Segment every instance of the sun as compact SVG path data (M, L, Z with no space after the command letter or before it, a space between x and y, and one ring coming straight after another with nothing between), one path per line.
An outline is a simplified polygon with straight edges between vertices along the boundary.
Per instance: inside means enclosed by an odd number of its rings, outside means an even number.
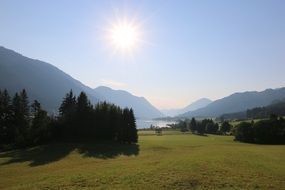
M109 44L114 51L114 54L119 53L123 55L131 55L133 56L138 49L142 42L142 36L141 25L139 21L137 20L125 17L123 18L118 18L109 23L111 24L106 29L107 33L105 33L106 36L109 42L108 44Z
M136 27L128 23L122 23L124 24L120 24L113 26L113 28L111 30L111 38L112 42L116 47L117 48L124 50L128 49L129 50L135 47L135 46L138 41L138 32L136 31Z

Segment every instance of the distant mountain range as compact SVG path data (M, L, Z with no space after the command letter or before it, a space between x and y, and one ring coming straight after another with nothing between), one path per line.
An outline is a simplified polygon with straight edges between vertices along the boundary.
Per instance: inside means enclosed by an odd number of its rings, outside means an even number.
M284 87L282 88L272 89L268 89L260 92L254 91L239 93L235 93L231 95L218 100L214 101L205 107L192 111L187 112L178 116L182 117L217 117L227 113L233 113L240 112L257 107L261 107L270 105L272 102L280 100L284 100L285 96L285 89Z
M69 75L60 70L54 66L45 62L25 57L20 54L0 46L0 90L5 88L12 94L25 88L27 90L30 101L35 99L39 100L45 109L52 113L56 113L64 95L72 89L75 94L79 94L81 91L85 91L93 104L99 101L100 97L95 94L92 89L86 86L77 80L76 80Z
M198 100L183 108L179 109L167 109L161 110L163 114L164 113L167 116L176 116L180 114L182 114L186 112L193 111L197 109L202 108L206 106L212 102L212 100L206 98L202 98Z
M109 102L114 102L118 105L122 107L132 107L135 111L136 115L140 117L141 118L155 118L164 116L160 111L153 106L143 97L138 97L133 95L126 91L120 90L114 90L108 87L102 86L101 86L94 89L95 94L100 95L100 97L103 97L103 99Z
M232 119L247 119L252 118L250 119L261 118L266 118L270 117L271 114L275 114L280 116L284 116L285 114L285 98L284 100L274 101L270 105L262 107L258 107L250 109L245 110L245 111L233 113L224 114L220 116L220 119L227 119L225 120Z
M25 57L18 53L0 46L0 89L6 89L12 94L25 88L27 90L30 101L36 99L40 101L45 109L50 112L56 114L63 97L71 88L77 96L81 90L82 91L86 92L92 104L94 104L100 101L105 101L113 103L123 107L132 107L137 118L144 118L149 119L154 118L163 117L163 114L148 102L145 98L135 96L125 91L112 89L107 87L100 87L93 89L83 84L69 75L60 70L54 66L45 62ZM250 92L236 93L218 100L211 102L211 100L204 98L197 101L182 109L164 110L164 113L171 116L177 114L181 117L217 117L227 113L231 113L242 112L248 109L270 105L273 101L284 100L285 96L285 88L279 88L277 89L268 89L261 92L253 91Z
M118 91L105 87L99 87L95 89L90 88L54 66L48 63L39 60L31 59L13 51L0 46L0 89L7 89L12 94L25 88L27 90L30 101L36 100L40 101L43 107L48 111L56 114L63 97L72 89L74 93L78 95L83 90L88 96L92 104L94 104L100 101L107 101L123 107L133 107L136 117L143 118L154 118L164 116L143 97L137 97L125 91Z

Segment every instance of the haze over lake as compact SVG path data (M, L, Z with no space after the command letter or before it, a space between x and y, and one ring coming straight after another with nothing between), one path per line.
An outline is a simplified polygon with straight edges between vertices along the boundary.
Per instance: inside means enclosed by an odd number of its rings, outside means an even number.
M136 120L137 128L140 129L145 128L149 128L151 125L156 126L160 128L164 127L168 127L169 124L173 124L177 123L176 121L172 121L156 120L148 120L138 119Z

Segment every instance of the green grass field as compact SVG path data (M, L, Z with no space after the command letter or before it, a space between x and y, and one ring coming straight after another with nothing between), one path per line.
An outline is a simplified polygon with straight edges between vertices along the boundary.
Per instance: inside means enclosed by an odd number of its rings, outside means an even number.
M93 144L54 144L27 149L0 153L0 189L125 189L275 189L285 189L285 145L257 145L234 142L232 136L199 136L188 134L181 134L177 132L165 134L161 136L151 135L151 132L140 132L139 145L122 145L118 146L109 143Z

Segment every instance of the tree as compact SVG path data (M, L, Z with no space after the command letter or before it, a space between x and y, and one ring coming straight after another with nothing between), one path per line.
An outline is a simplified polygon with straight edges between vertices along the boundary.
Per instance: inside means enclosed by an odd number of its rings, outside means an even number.
M33 118L31 127L29 131L29 137L31 144L37 144L41 143L46 142L50 139L52 135L52 131L50 123L50 119L48 116L46 111L42 110L40 103L36 100L35 100L31 106L32 110L32 116Z
M246 142L254 142L254 131L251 123L247 122L242 122L240 123L234 128L234 132L235 140Z
M28 97L25 90L15 94L11 103L10 98L7 91L0 91L0 143L1 147L5 147L3 145L9 144L15 147L21 147L40 144L56 139L61 139L74 141L90 139L115 140L124 143L136 143L138 139L135 116L133 110L127 108L123 109L113 104L109 104L105 102L99 103L93 108L88 99L87 95L83 92L81 92L77 99L71 90L64 98L59 109L60 113L58 117L49 117L46 111L41 108L41 104L36 100L29 107Z
M138 139L136 126L135 117L132 109L125 108L122 112L122 122L120 126L118 135L116 139L118 139L119 142L132 143L136 143Z
M249 123L243 122L237 125L235 129L234 130L235 139L243 142L247 142L263 144L285 144L285 121L282 117L278 118L278 116L272 116L270 119L264 120L259 121L255 123Z
M271 115L270 119L266 120L262 120L258 122L256 122L253 126L255 141L256 143L269 144L280 144L285 143L285 123L283 118L281 116L279 119L277 115Z
M129 111L129 129L130 133L129 140L130 143L137 143L138 139L136 124L136 122L134 114L132 107Z
M212 134L216 134L219 128L219 126L216 122L215 124L213 121L206 124L206 133Z
M18 96L18 93L16 93L13 99L12 106L12 110L13 114L12 117L13 133L14 139L16 144L23 146L25 146L27 142L28 135L29 121L30 123L29 112L28 97L26 91L24 90L22 90Z
M225 134L229 132L230 132L230 131L232 127L229 123L228 121L224 121L221 126L220 128L220 132L223 134Z
M188 130L186 121L181 120L180 122L179 120L178 127L179 128L181 132L187 132Z
M158 127L155 127L155 133L160 136L161 134L162 136L162 129Z
M195 118L192 118L190 124L190 129L193 134L197 129L197 124Z
M78 113L84 113L84 114L89 112L92 107L89 100L88 99L88 98L86 94L87 93L81 92L77 99L76 105L78 106L76 108Z
M66 94L59 108L59 113L61 117L65 119L70 119L68 118L72 117L76 110L76 98L73 94L73 92L71 89L70 92Z
M75 136L81 136L81 138L85 138L90 137L90 131L89 131L92 125L92 115L91 117L92 111L92 107L89 100L88 99L87 95L83 92L82 91L78 97L77 96L76 107L76 111L75 115L73 119L75 120L74 123L76 125L73 130L74 130ZM77 126L81 126L80 128Z
M75 122L76 106L76 98L73 94L73 92L71 89L70 92L66 94L59 108L59 122L61 123L61 127L59 131L57 132L59 133L65 138L71 138L77 135L75 130L76 130L77 127Z
M204 134L206 130L206 126L201 122L198 122L196 128L198 129L196 130L197 132L198 133L201 135L203 135Z
M5 89L2 93L0 90L0 145L3 144L11 143L12 136L11 119L12 114L11 105L11 99L9 95L7 90Z

